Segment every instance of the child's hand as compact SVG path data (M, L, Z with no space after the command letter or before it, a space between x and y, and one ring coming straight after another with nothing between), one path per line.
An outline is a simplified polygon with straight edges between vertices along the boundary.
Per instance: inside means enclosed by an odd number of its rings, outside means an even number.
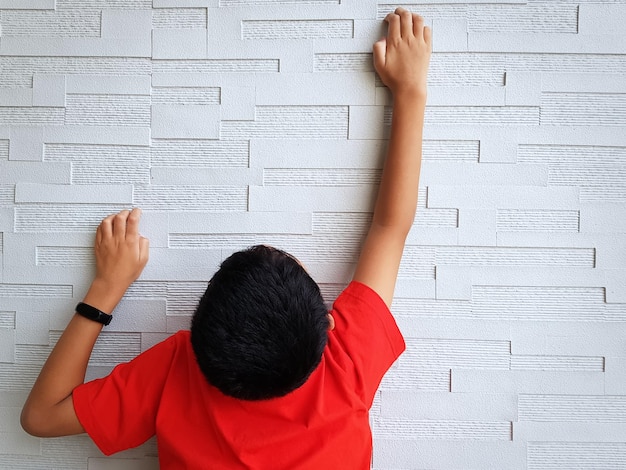
M388 35L374 44L373 48L375 68L381 79L394 95L405 92L425 97L427 90L427 74L432 46L432 37L431 30L428 26L424 26L423 18L402 8L397 8L394 13L390 13L385 19L388 24Z
M102 285L116 296L123 295L126 290L140 275L148 260L149 250L149 240L139 235L139 222L141 215L141 210L136 208L131 211L125 210L105 218L98 227L96 234L95 250L96 264L96 276L94 283Z

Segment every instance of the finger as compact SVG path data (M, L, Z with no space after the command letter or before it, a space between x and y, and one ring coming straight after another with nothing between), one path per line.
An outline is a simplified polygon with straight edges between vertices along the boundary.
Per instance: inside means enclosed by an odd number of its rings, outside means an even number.
M426 26L424 28L424 34L423 32L425 42L429 45L430 49L432 49L432 30L430 27Z
M413 35L413 19L412 14L408 11L402 8L397 8L395 12L400 18L400 26L401 35L404 39Z
M386 38L382 38L373 45L373 55L374 65L376 70L380 70L385 65L386 55Z
M413 34L418 38L422 38L424 33L423 31L424 27L424 21L423 17L417 14L412 14L413 30Z
M124 210L115 215L113 222L113 235L120 238L125 239L127 219L130 213L128 210Z
M112 237L113 233L113 219L116 215L111 215L103 219L99 227L101 237L101 241L108 238Z
M387 33L388 38L392 40L396 40L401 39L400 17L394 13L391 13L386 16L385 20L388 24L388 35Z
M102 231L101 224L97 227L96 231L95 242L96 246L100 245L102 242Z
M142 212L140 208L134 208L130 213L127 220L126 229L126 237L133 237L139 235L139 224Z
M140 237L139 242L139 256L140 262L144 265L146 264L149 258L149 239L148 239L144 237Z

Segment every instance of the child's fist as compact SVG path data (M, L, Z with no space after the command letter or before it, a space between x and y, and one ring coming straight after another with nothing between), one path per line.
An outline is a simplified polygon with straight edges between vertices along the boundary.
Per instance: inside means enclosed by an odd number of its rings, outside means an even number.
M388 24L388 32L387 37L380 40L374 44L373 48L375 68L383 82L395 95L399 93L416 93L425 96L427 88L427 75L432 46L432 37L431 30L428 26L424 26L424 19L420 16L412 13L402 8L397 8L394 13L390 13L385 19Z

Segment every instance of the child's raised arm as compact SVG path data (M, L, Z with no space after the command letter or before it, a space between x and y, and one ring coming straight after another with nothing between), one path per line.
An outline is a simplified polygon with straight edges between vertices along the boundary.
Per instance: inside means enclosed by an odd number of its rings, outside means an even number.
M381 79L393 94L393 112L391 132L385 165L374 212L373 220L362 249L353 280L366 284L378 293L387 305L391 305L396 280L406 238L413 222L416 209L422 150L422 136L427 90L427 74L431 51L431 29L425 25L422 17L399 8L385 18L388 25L388 35L373 45L374 65Z

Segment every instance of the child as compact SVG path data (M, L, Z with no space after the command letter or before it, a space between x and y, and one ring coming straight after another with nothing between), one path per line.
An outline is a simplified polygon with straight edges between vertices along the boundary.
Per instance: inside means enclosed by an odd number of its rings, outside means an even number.
M387 16L388 36L373 45L375 70L394 95L394 108L388 153L372 220L352 281L327 313L318 288L297 260L283 252L261 245L230 256L212 278L192 320L191 332L181 331L126 364L118 365L109 376L84 384L85 371L94 343L130 284L139 276L148 259L148 240L139 235L140 210L124 211L104 219L95 233L96 276L74 316L48 358L24 406L21 423L26 431L36 436L49 437L87 432L106 455L137 446L156 434L161 468L224 469L369 469L373 444L367 415L381 378L404 349L404 341L389 310L404 245L416 211L426 90L426 80L431 48L431 32L420 17L400 8Z

